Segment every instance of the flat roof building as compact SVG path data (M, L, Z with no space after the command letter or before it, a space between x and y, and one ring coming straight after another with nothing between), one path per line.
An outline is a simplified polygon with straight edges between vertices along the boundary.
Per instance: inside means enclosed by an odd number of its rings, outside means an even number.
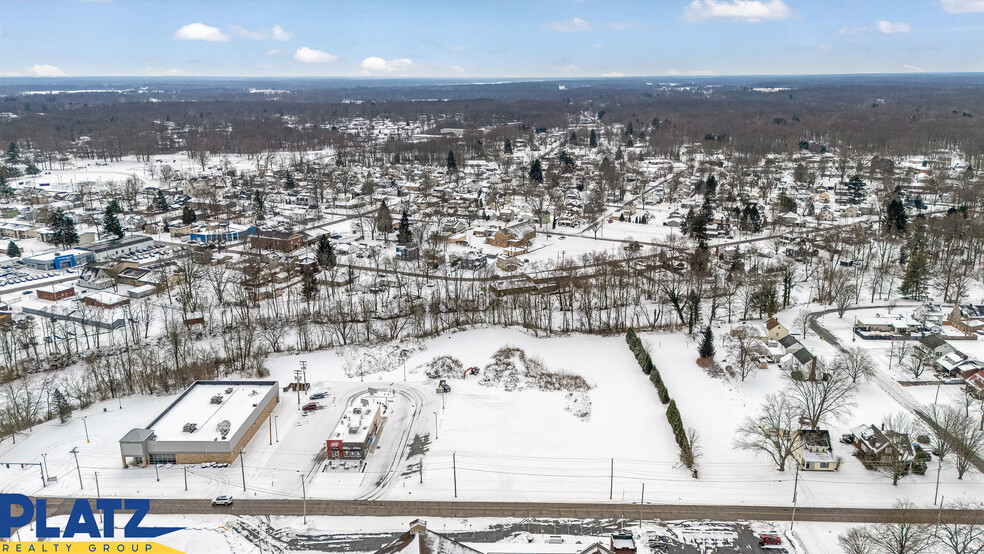
M132 429L119 441L124 468L132 463L143 467L155 463L192 463L209 462L230 463L236 458L265 420L269 418L279 399L279 389L277 381L196 381L146 427Z
M371 446L374 442L382 422L382 411L380 405L371 401L364 401L362 406L354 406L346 409L336 427L327 441L327 451L329 459L365 459Z

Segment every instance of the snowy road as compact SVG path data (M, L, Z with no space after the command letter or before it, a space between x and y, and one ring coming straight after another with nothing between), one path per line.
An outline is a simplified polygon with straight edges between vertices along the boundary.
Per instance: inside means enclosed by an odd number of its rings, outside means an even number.
M515 517L599 519L613 518L677 520L708 519L723 521L788 521L791 517L791 507L665 504L667 505L607 503L545 503L501 502L309 500L305 503L307 516L375 516L454 517ZM287 515L301 516L305 508L301 500L271 499L236 500L233 506L212 507L209 500L183 499L161 499L153 502L151 514ZM797 507L796 521L871 523L899 520L900 512L894 509ZM939 520L984 523L984 517L978 510L963 510L913 509L906 513L908 521L916 523L935 523ZM75 500L70 498L50 498L47 503L49 516L70 514Z

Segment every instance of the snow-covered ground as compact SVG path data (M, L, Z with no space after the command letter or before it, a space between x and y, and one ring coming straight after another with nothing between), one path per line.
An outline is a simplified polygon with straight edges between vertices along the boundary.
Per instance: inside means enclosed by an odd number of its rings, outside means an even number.
M423 342L409 358L405 384L402 364L386 365L379 349L367 351L358 348L273 357L268 363L274 378L286 383L304 359L313 391L328 391L322 410L303 417L295 396L285 392L274 414L274 425L259 431L245 449L246 493L238 462L227 468L188 467L188 492L184 490L184 467L159 468L160 482L154 468L122 468L117 440L132 427L148 424L174 397L132 398L101 403L76 414L70 423L47 422L13 444L0 444L0 461L36 463L44 453L49 470L59 480L43 490L37 467L0 469L0 485L4 490L47 495L92 494L97 471L102 494L208 498L220 494L256 497L301 497L300 477L306 475L308 495L321 498L454 499L454 470L457 474L457 498L462 500L639 501L645 484L645 502L788 505L792 499L794 471L778 472L769 460L732 447L735 431L744 416L756 412L765 394L783 389L781 371L774 367L756 372L744 382L710 376L696 365L696 345L681 334L642 334L687 425L699 430L703 452L697 481L679 464L677 450L656 391L630 354L623 337L571 336L540 339L515 329L481 329L440 336ZM512 391L482 385L475 375L449 381L453 389L443 400L419 367L440 354L457 357L465 366L485 367L494 351L509 344L541 358L548 370L578 373L593 387L588 393L592 413L584 420L565 410L569 399L565 393L527 389ZM867 471L851 455L850 448L837 443L834 450L844 461L835 473L800 473L799 506L888 506L901 496L926 505L933 500L936 473L906 476L896 488L881 474ZM337 469L323 472L315 459L345 406L357 400L371 386L378 389L378 400L389 404L389 415L365 472ZM853 416L828 427L835 438L856 424L880 422L882 417L902 408L874 382L863 383ZM945 463L939 491L949 500L980 498L984 493L982 477L973 470L961 481ZM404 445L418 435L424 440L423 475L418 470L419 455L407 457ZM833 350L811 334L805 343L816 355L829 356ZM77 446L84 490L80 490L72 449ZM363 351L369 355L366 370L363 384L358 370ZM91 439L86 443L83 416Z

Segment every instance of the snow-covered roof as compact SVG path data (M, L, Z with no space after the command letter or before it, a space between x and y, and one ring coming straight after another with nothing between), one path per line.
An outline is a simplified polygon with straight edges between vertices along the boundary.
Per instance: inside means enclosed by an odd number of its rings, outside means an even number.
M347 408L340 419L336 427L330 436L328 440L341 440L345 442L351 442L364 443L371 430L373 421L375 420L380 409L379 404L372 404L369 406L355 406Z
M229 421L229 426L226 435L234 436L242 425L248 421L259 403L270 389L278 386L277 381L197 381L146 428L154 431L159 441L171 441L184 440L205 441L222 440L223 433L219 431L218 426L222 421ZM183 430L188 423L196 424L196 430L190 433ZM213 404L213 398L221 397L221 401Z

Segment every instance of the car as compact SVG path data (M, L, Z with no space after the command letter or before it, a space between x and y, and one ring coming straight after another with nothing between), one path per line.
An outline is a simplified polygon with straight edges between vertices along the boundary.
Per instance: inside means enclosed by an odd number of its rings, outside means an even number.
M232 496L228 495L222 495L214 498L211 502L212 506L229 506L233 505L233 500Z
M328 393L324 392L316 392L318 393L311 394L308 399L315 400L322 399L326 397Z
M759 537L759 546L774 545L781 545L782 543L781 539L778 535L772 534L764 534Z
M306 404L302 407L302 411L306 412L315 411L319 409L319 405L315 402L311 402L311 403Z

